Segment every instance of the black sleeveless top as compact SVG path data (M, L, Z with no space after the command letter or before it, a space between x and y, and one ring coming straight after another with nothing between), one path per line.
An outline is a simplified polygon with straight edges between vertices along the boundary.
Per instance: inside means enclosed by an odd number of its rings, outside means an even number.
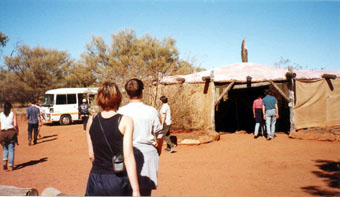
M100 112L93 120L92 124L89 131L91 138L93 147L94 155L94 159L92 168L90 172L99 173L113 173L113 168L112 159L113 155L109 148L109 147L105 140L103 133L99 124L99 119L100 119L104 132L114 154L115 155L119 153L123 154L123 136L119 130L118 125L119 127L119 121L123 115L117 114L107 119L102 117Z

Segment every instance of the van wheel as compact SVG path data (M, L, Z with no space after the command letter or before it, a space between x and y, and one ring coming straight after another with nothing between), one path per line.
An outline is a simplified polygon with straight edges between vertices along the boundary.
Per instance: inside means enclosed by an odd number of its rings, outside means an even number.
M68 115L62 115L60 119L60 124L63 125L69 125L71 122L71 117Z

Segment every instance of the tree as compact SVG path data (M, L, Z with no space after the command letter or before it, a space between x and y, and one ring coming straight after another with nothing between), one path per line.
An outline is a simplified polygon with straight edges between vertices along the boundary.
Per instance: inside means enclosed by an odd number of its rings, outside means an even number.
M33 99L39 99L43 95L46 90L65 86L65 82L64 80L67 74L66 70L71 66L72 60L70 60L69 55L64 51L58 51L54 49L47 49L39 47L36 47L32 49L27 45L23 45L18 47L17 53L13 56L5 56L5 65L8 69L8 71L12 73L16 76L18 80L22 82L21 87L23 88L22 92L25 94L24 99L30 100Z
M316 68L312 68L309 66L302 66L297 63L293 62L289 59L282 57L281 56L279 61L274 63L275 66L281 68L286 68L293 71L294 70L324 70L324 67Z
M6 46L6 45L9 40L8 36L7 36L1 32L0 33L0 44L1 48Z
M91 67L86 66L83 62L79 61L73 64L67 69L68 73L65 78L67 85L65 86L70 87L89 87L97 85L97 79L96 79L94 74L90 68Z
M171 38L163 38L162 40L152 37L148 34L142 36L138 38L134 30L124 30L112 35L112 43L108 46L100 36L97 37L93 36L91 42L87 44L87 51L82 54L83 61L91 70L99 81L105 80L113 80L122 86L126 81L128 79L135 77L147 81L157 80L160 76L176 74L188 74L202 69L193 66L187 62L180 60L177 48L175 47L176 41Z
M27 98L24 91L27 85L21 81L19 79L15 74L4 69L0 69L0 101L14 101L22 103L24 103Z

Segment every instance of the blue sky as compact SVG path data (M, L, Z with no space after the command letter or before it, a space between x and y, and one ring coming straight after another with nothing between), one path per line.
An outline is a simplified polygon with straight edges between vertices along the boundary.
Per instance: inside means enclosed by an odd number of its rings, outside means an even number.
M9 55L17 40L32 47L38 46L66 51L74 58L79 59L81 53L85 51L85 44L91 41L92 35L103 37L107 44L112 43L111 34L116 34L119 30L128 29L134 29L138 36L148 33L160 39L170 36L176 40L176 45L180 53L180 57L186 60L194 58L196 64L208 69L240 62L241 41L244 37L247 41L248 55L249 62L267 65L273 65L282 57L290 60L294 63L314 69L324 68L326 70L340 70L340 1L276 1L272 0L252 1L185 0L181 1L168 0L164 1L156 0L119 0L53 0L0 0L0 31L9 36L10 40L2 54Z

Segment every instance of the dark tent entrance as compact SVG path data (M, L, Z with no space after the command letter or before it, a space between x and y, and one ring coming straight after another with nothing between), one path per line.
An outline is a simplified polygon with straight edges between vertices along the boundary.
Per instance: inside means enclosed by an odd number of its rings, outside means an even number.
M254 133L255 121L253 115L252 108L253 102L259 95L263 95L264 90L269 88L269 84L268 86L253 87L249 88L235 89L230 89L226 97L226 98L222 99L215 109L215 121L216 131L221 132L233 132L237 131L244 130L248 133ZM274 96L278 99L279 103L279 113L280 117L277 121L276 126L276 131L283 131L288 133L290 124L289 119L289 110L288 103L284 99L278 98L279 95L274 92ZM223 89L221 86L221 88L217 84L216 91L222 92L218 89Z

